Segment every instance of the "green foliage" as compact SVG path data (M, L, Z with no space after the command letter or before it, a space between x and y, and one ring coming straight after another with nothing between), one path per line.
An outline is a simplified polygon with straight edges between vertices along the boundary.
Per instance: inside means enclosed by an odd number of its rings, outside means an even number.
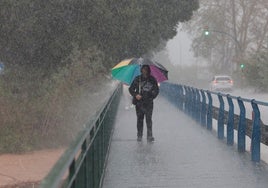
M67 144L76 134L83 124L87 122L89 115L93 113L102 102L97 97L104 97L93 93L101 90L107 95L107 91L102 87L107 71L118 62L124 58L131 57L138 57L152 51L159 46L160 42L165 41L175 36L178 23L189 20L198 6L198 0L160 0L156 1L142 0L52 0L47 1L41 0L0 0L0 60L4 62L6 69L0 79L0 152L16 152L45 147L53 147Z
M4 74L0 76L0 102L1 106L0 111L0 153L7 152L17 152L26 151L46 147L57 147L68 144L76 135L76 134L88 120L89 116L94 114L96 109L101 105L103 101L99 101L101 96L93 95L97 91L99 86L105 94L108 91L102 86L105 79L102 74L97 75L96 72L100 73L103 69L102 65L103 54L94 47L82 51L75 48L66 61L69 61L68 66L53 74L47 80L39 68L28 69L28 66L17 66L6 70ZM90 66L97 63L98 66ZM92 65L90 61L94 61Z
M46 69L54 69L65 64L64 59L69 56L73 48L73 44L77 44L80 49L88 49L92 44L105 53L105 65L108 69L118 61L125 57L140 56L156 48L161 40L167 40L175 36L177 23L185 21L190 19L193 13L198 7L198 0L161 0L157 1L139 0L81 0L59 1L27 0L15 1L17 0L4 0L0 2L1 22L0 35L1 59L6 62L17 64L26 64L32 66L41 66Z
M247 60L243 61L244 67L243 75L244 75L248 84L254 88L255 88L260 91L268 91L268 53L267 51L263 51L261 52L260 52L251 56L252 57Z

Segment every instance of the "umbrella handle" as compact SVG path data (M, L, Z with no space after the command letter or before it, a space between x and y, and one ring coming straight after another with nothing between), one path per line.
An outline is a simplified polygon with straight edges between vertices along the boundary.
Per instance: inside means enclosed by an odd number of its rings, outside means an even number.
M141 93L141 74L139 77L139 91L138 91L140 95ZM140 67L140 72L141 70L141 62L139 63Z

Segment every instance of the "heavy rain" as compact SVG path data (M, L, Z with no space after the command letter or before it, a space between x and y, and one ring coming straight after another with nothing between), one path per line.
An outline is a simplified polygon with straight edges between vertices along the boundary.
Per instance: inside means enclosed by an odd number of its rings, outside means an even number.
M171 188L184 187L244 187L266 188L268 184L268 17L268 0L232 0L222 1L200 0L58 0L51 1L35 0L0 0L0 184L1 188L30 188L79 187L132 188L167 187Z

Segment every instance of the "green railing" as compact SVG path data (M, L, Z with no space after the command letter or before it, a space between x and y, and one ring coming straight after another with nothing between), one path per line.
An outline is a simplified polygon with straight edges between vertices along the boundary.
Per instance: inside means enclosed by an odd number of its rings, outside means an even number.
M97 188L101 186L110 143L112 132L113 132L114 122L121 94L121 85L119 85L114 91L112 95L96 115L92 121L87 124L86 128L77 135L76 139L65 152L57 162L47 176L41 183L40 188L54 188L58 187L71 188Z

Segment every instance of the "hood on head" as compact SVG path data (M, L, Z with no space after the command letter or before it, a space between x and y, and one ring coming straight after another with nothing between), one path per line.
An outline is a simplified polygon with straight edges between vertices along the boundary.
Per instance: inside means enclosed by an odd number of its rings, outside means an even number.
M147 69L147 70L149 74L149 76L151 72L150 67L149 65L142 65L141 70L142 71L143 69Z

